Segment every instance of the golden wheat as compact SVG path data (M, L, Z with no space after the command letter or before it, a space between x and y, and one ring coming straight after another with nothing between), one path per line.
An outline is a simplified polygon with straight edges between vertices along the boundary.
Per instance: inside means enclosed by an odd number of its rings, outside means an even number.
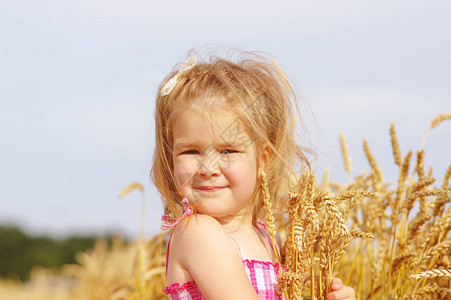
M341 132L339 137L340 141L341 150L344 163L345 170L346 170L350 179L351 179L352 168L351 161L347 144L345 136L343 132Z
M440 276L451 276L451 269L430 269L432 270L427 270L417 274L410 275L410 277L418 279L421 278L442 277Z
M402 157L396 132L393 121L390 126L390 132L392 148L393 153L395 161L395 163L399 166L401 166L402 162Z
M142 184L138 182L133 182L124 187L123 189L119 195L119 198L122 198L126 196L132 191L136 189L143 191L144 189Z
M426 132L421 143L420 150L422 150L424 146L426 139L429 133L432 129L436 127L444 121L447 120L451 119L451 113L445 113L438 116L433 119L430 126Z

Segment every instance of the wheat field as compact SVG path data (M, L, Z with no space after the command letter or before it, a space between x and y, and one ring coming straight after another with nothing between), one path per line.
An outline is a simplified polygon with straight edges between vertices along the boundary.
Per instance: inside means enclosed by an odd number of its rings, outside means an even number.
M447 170L444 178L440 180L433 177L433 168L425 166L425 154L423 147L430 131L445 121L451 119L451 112L437 117L432 121L419 150L401 153L394 124L390 126L391 151L399 173L390 175L398 180L394 183L385 182L382 170L372 154L368 141L363 141L364 151L371 169L351 178L352 163L344 135L339 135L345 169L352 180L346 184L330 182L326 171L320 183L314 174L306 172L299 178L292 178L294 188L287 192L287 208L284 214L266 214L269 227L274 226L284 242L281 254L282 262L288 271L279 277L278 290L290 299L323 299L328 290L329 281L334 277L342 278L345 284L354 287L357 299L451 299L451 165ZM0 299L62 299L110 299L114 300L167 299L163 291L165 284L165 257L167 233L162 232L146 242L142 235L136 243L125 244L119 236L115 238L110 248L104 240L99 240L93 249L76 254L77 265L67 265L57 272L39 268L34 268L27 283L10 280L0 280ZM144 209L145 198L143 186L135 182L124 188L120 196L124 197L136 188L142 192ZM449 157L444 157L444 163L449 164ZM142 229L145 223L142 215Z

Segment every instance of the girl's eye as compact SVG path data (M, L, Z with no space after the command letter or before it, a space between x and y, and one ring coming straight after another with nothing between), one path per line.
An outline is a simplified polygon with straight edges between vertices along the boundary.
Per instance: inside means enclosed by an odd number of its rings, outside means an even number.
M181 153L182 154L198 154L200 153L196 150L188 150Z
M221 149L221 154L228 154L235 153L239 152L237 150L229 149L223 149L222 151Z

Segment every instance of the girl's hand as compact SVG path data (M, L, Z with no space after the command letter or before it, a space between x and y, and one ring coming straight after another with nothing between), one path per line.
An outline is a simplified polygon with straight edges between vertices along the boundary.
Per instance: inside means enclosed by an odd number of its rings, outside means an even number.
M342 281L338 278L336 278L332 280L331 285L331 291L330 293L326 295L326 300L343 300L347 299L351 300L355 300L355 292L353 288L344 285Z

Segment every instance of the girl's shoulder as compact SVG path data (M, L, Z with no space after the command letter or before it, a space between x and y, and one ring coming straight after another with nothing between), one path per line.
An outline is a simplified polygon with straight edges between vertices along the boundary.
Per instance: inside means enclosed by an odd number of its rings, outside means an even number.
M219 298L226 294L230 295L230 299L240 299L243 295L247 299L257 299L255 291L247 276L240 253L232 239L224 230L221 225L217 220L210 216L197 214L186 218L179 222L174 229L171 241L171 257L170 262L177 268L186 271L187 275L180 281L172 278L171 282L195 281L202 293L207 298Z
M193 241L198 241L202 236L217 235L221 235L225 234L224 230L218 221L214 218L208 215L196 214L183 219L180 222L174 229L173 236L173 241L178 241L184 243L190 243Z
M182 267L190 270L198 268L201 264L217 264L224 260L233 258L240 266L242 262L240 253L237 249L236 245L230 236L216 219L207 215L198 214L183 219L175 228L171 240L171 251L173 256Z
M233 241L230 237L224 230L219 222L213 217L206 215L197 214L183 219L174 229L171 240L171 251L174 251L181 263L185 265L189 264L189 260L195 259L199 260L200 255L205 252L209 252L213 251L217 253L233 251L236 251Z

